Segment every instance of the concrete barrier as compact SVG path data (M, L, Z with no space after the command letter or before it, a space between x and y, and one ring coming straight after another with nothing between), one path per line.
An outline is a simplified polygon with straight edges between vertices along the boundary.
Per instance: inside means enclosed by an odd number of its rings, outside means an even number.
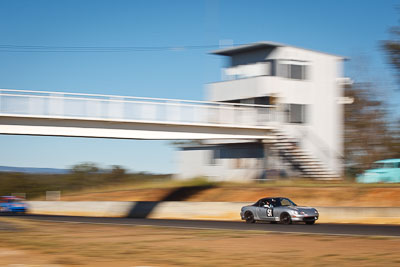
M102 201L27 201L28 207L28 213L35 214L60 215L83 216L106 217L126 217L135 202Z
M320 214L320 218L319 222L336 223L362 223L385 224L400 224L400 207L316 207Z
M240 210L242 206L250 204L246 202L183 202L178 201L156 202L129 202L107 201L28 201L29 209L29 213L36 214L63 215L82 216L115 217L149 218L166 219L180 219L213 220L240 220ZM320 218L319 222L326 223L375 223L400 224L400 207L316 207L320 214Z

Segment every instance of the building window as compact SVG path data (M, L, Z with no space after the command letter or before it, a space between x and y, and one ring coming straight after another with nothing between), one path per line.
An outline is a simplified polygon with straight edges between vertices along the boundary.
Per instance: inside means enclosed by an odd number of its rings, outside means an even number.
M306 79L307 66L303 65L289 64L279 64L278 73L279 76L282 77L291 79L304 80Z
M290 76L290 68L289 70L290 65L288 64L279 64L278 71L278 76L286 78L289 78Z
M290 65L290 78L293 79L303 79L303 68L306 66L296 65Z
M211 150L209 154L210 155L209 160L209 165L217 165L218 163L217 161L220 157L220 150L219 148L215 148Z
M256 97L254 100L254 104L259 105L270 105L270 97L266 96L262 97Z
M242 99L238 99L225 101L222 102L233 103L249 104L264 105L272 105L276 104L276 101L272 103L272 101L273 97L268 96L264 96L262 97L258 97ZM276 100L275 97L274 100Z
M268 76L272 75L273 71L273 65L272 61L261 61L256 63L248 64L244 64L233 66L223 69L222 70L222 80L231 80L247 78L263 76Z
M300 104L288 104L287 107L287 113L288 117L287 121L290 123L305 123L306 121L306 105Z

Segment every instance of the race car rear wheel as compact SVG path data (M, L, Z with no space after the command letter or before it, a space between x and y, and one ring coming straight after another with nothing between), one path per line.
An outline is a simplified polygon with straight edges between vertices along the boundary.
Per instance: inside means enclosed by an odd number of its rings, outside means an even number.
M284 213L282 214L281 214L280 218L280 222L283 224L287 225L292 223L291 217L288 213Z
M245 217L246 223L255 223L255 221L253 213L248 211L248 212L245 213Z

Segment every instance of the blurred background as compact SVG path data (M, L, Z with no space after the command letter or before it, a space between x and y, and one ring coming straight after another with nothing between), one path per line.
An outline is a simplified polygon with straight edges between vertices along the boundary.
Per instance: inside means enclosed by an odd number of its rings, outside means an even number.
M37 133L12 131L5 121L0 141L2 148L0 155L1 194L25 193L28 198L44 197L46 191L73 191L91 188L152 181L174 183L213 183L252 182L259 184L270 182L307 181L333 183L400 183L400 152L399 74L399 39L397 2L360 1L315 3L289 1L286 5L256 0L250 7L241 1L145 2L119 1L116 5L106 1L70 1L65 3L17 1L0 3L2 42L0 46L1 66L1 111L4 117L8 114L51 116L99 117L120 112L119 107L103 106L104 96L112 102L114 96L130 96L117 98L124 102L123 119L134 118L140 121L154 114L164 114L164 117L151 117L157 121L172 121L174 114L168 112L172 100L178 106L178 123L208 123L206 131L211 137L196 137L198 129L183 137L145 137L135 135L122 139L118 136L75 135L72 139L69 134ZM265 138L257 138L257 131L238 134L243 127L266 130ZM61 100L61 114L50 109L52 96ZM217 137L214 130L232 124L235 134L225 132ZM164 101L153 109L155 98ZM37 91L46 93L37 101L30 101L39 97ZM88 106L87 101L98 101L98 105ZM145 103L138 109L138 101L150 101ZM107 138L82 138L78 136L101 137Z

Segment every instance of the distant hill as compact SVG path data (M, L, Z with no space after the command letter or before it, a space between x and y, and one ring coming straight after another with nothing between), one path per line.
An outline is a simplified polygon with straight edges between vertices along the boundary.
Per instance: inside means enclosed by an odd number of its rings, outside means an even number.
M70 171L66 169L48 168L44 168L24 167L16 167L4 166L0 166L0 172L16 172L25 173L44 174L65 174L69 172Z

